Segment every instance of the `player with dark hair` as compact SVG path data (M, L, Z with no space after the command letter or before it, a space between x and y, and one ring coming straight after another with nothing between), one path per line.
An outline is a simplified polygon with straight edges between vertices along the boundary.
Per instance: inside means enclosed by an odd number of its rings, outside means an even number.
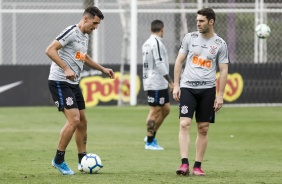
M87 130L87 121L85 113L85 102L81 90L79 86L80 74L83 69L84 64L94 69L96 69L106 74L111 78L115 77L113 70L104 67L92 60L87 53L89 39L88 34L90 34L96 29L104 17L101 11L96 7L93 6L86 9L85 10L81 19L78 24L72 25L68 27L47 47L46 52L49 58L53 61L51 65L48 81L49 88L54 101L59 111L63 112L66 118L66 123L61 131L56 154L55 157L52 161L52 165L65 175L73 175L74 173L67 165L64 158L66 149L74 133L78 152L78 169L82 172L82 168L80 164L81 160L86 154Z
M147 135L144 140L145 142L145 149L152 150L162 150L165 149L158 145L156 138L156 134L159 128L170 111L169 95L168 88L169 87L171 93L173 89L173 82L169 75L169 66L167 52L162 40L164 33L164 23L160 20L154 20L151 24L151 34L150 38L146 40L142 47L143 59L143 86L145 91L147 91L148 101L150 108L149 113L147 117L146 123L147 131Z
M177 101L179 101L179 116L180 120L179 131L179 141L181 161L181 166L176 171L177 174L185 175L189 174L189 168L188 153L190 142L190 130L193 116L195 115L197 124L196 155L195 162L193 168L193 174L196 175L201 176L205 175L201 168L201 164L206 150L208 139L208 132L210 123L214 123L214 113L222 108L223 102L223 96L226 84L228 73L228 64L229 62L227 46L224 40L214 33L215 13L211 8L205 8L198 11L196 19L198 31L186 34L181 44L178 55L175 62L174 75L174 85L173 98ZM217 97L216 95L216 72L218 66L220 73L218 91ZM186 61L185 68L182 72L182 65Z

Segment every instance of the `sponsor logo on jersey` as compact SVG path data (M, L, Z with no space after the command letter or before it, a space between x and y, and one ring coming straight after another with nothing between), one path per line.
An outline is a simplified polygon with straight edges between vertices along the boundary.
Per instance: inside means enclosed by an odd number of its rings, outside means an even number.
M192 47L196 47L200 45L198 45L192 44Z
M181 114L187 114L188 112L188 106L185 106L185 105L181 107Z
M84 54L79 51L77 51L75 57L75 59L84 61L86 57L86 54Z
M69 106L73 105L73 101L72 97L68 97L67 99L66 97L66 104Z
M215 53L216 55L217 47L215 46L210 46L210 48L209 52L214 55Z
M222 44L222 40L220 39L216 39L215 42L217 44Z
M205 45L204 45L200 47L205 48L207 49L208 47Z
M187 81L185 82L189 85L196 86L205 85L208 83L205 81Z
M201 67L210 69L212 66L212 60L209 60L198 57L200 56L194 55L192 58L192 64L196 65Z
M198 36L198 34L196 33L192 33L191 36L193 38L197 38Z

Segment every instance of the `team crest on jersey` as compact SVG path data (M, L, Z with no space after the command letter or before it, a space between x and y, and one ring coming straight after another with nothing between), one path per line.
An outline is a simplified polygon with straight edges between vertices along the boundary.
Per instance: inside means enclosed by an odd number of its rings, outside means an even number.
M188 112L188 106L185 106L185 105L181 107L181 114L187 114Z
M217 47L215 46L210 46L210 48L209 52L214 55L215 54L216 54Z
M67 99L66 97L66 104L69 106L73 105L73 98L72 97L68 97Z
M164 104L165 98L163 97L159 99L159 104Z

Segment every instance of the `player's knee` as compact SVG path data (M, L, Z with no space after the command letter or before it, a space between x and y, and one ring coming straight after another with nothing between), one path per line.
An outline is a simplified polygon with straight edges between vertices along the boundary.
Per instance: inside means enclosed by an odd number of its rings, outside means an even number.
M181 122L180 120L180 129L190 129L191 123L192 122L182 120Z
M199 134L204 135L202 136L206 136L208 133L209 126L208 125L200 126L202 125L198 126L198 130Z

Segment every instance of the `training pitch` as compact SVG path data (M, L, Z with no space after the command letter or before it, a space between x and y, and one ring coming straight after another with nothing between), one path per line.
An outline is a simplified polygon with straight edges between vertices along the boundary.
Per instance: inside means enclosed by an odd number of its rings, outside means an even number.
M189 176L176 176L175 171L180 166L180 157L178 143L178 111L177 106L171 106L171 112L158 132L157 137L159 144L166 149L162 151L153 151L145 150L143 140L146 132L145 121L148 111L148 106L127 107L103 106L86 109L88 120L88 152L96 153L101 157L104 167L98 174L84 174L77 171L77 154L74 138L70 143L66 152L66 161L75 173L75 176L64 176L51 166L51 161L55 154L60 131L65 122L63 114L58 112L55 107L0 107L0 166L0 184L17 183L32 183L36 184L53 183L63 184L67 183L132 184L174 184L182 183L229 184L270 184L281 183L282 163L282 107L225 107L216 114L216 123L210 126L208 147L203 161L202 168L207 175L203 177ZM194 162L195 150L196 126L193 120L191 131L191 142L189 155L190 169Z

